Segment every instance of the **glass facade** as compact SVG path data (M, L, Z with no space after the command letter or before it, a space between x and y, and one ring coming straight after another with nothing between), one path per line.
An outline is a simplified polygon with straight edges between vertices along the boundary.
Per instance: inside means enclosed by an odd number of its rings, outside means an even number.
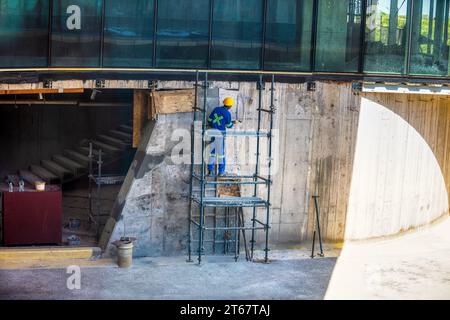
M318 0L317 38L316 43L315 69L319 71L357 72L359 64L359 55L361 44L361 34L362 0Z
M167 68L207 68L208 55L210 6L209 0L166 0L158 2L157 58L157 66Z
M154 0L130 0L126 1L120 0L105 0L105 12L103 50L103 65L106 67L152 67L153 51L154 9Z
M58 67L99 67L100 61L102 18L102 0L53 0L52 24L51 41L51 66Z
M411 46L410 50L411 58L410 74L429 75L441 76L448 75L449 51L448 31L449 27L449 0L421 0L414 3L412 18Z
M365 59L364 64L365 68L365 72L401 74L405 73L405 63L407 44L407 28L409 21L407 14L409 11L409 1L397 0L368 0L365 34Z
M46 67L48 54L48 26L49 4L47 0L18 0L14 1L0 1L0 67Z
M0 0L0 68L67 67L78 68L151 68L257 70L300 72L346 73L435 77L449 77L449 32L450 0L195 0Z
M214 2L212 34L211 57L211 67L218 69L260 69L261 64L263 25L263 0L219 0Z
M268 0L266 23L265 45L264 68L268 70L295 70L306 71L310 70L312 29L313 24L312 13L314 0Z

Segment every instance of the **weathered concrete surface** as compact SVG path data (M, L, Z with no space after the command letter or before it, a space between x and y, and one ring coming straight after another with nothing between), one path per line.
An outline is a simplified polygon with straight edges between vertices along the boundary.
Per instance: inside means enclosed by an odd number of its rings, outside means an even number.
M372 238L392 235L429 224L445 215L448 215L449 205L446 180L448 176L445 149L447 131L443 125L439 130L437 123L439 115L437 102L444 100L414 95L408 96L407 102L388 94L362 97L358 134L349 200L345 238L351 240ZM440 109L446 109L449 105L441 103Z
M172 149L179 141L172 141L172 133L176 130L190 130L192 114L176 114L174 115L160 116L157 122L151 130L148 140L144 142L145 148L141 148L137 151L135 162L127 176L127 180L119 195L116 206L113 210L113 218L115 223L106 251L115 250L111 242L119 239L123 236L136 237L134 256L150 256L178 254L186 247L188 202L189 194L189 164L174 164L171 159ZM108 223L104 230L112 227ZM103 236L102 242L106 242Z
M315 224L315 213L312 195L318 194L323 239L335 241L346 239L364 239L395 234L430 223L448 212L447 191L450 179L448 143L450 134L447 112L450 100L407 96L371 97L373 103L379 104L379 110L372 104L361 105L363 95L354 95L350 83L316 82L316 91L308 91L306 84L276 83L274 94L275 107L272 179L272 189L269 238L271 244L298 244L311 239ZM189 131L192 114L159 116L152 130L148 130L107 225L101 243L102 248L124 235L137 237L135 256L175 255L186 253L188 216L189 164L190 139L184 139L185 147L180 149L180 131ZM237 105L232 109L233 117L243 121L236 129L255 130L257 126L258 89L255 82L211 82L207 94L208 111L219 105L225 96L234 96ZM227 137L227 172L242 175L254 174L255 138ZM192 82L160 82L160 89L192 88ZM267 141L261 141L261 174L267 174ZM262 108L270 108L270 89L268 83L262 95ZM179 164L173 163L171 157L175 152L184 151L187 162ZM253 196L253 187L246 186L241 189L242 196ZM263 113L262 129L267 130L269 121L267 113ZM266 211L258 209L257 220L265 220ZM249 223L253 210L244 209L245 219ZM265 198L265 187L259 187L258 196ZM258 232L256 239L260 244L264 233ZM200 105L204 95L199 92Z
M204 263L200 266L192 263L186 263L184 257L161 258L142 258L134 261L132 269L121 269L111 266L92 268L81 268L81 290L68 290L66 284L68 276L65 269L13 270L0 270L0 299L166 299L249 299L253 300L270 299L323 299L336 258L309 259L306 252L292 251L280 254L278 259L268 264L242 261L235 263L232 257Z
M326 295L326 299L450 299L450 221L448 217L445 221L405 235L381 241L351 242L345 244L340 256L337 261Z

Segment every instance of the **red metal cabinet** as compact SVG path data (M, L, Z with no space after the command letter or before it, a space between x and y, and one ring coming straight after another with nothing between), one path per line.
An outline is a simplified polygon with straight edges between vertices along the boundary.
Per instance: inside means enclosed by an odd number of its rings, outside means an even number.
M62 196L61 191L52 191L38 192L31 191L27 192L3 192L3 239L4 245L23 245L56 244L61 244L62 238L61 211L62 213Z

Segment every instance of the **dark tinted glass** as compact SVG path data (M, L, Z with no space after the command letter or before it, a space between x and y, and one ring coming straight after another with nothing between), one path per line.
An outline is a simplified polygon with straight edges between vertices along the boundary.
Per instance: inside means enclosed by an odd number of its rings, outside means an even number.
M411 45L411 62L410 73L422 75L439 75L443 76L448 74L449 52L449 41L448 37L449 21L449 0L422 0L415 2L413 7Z
M100 63L101 25L101 0L53 0L53 10L51 56L51 65L59 67L98 67Z
M103 62L103 67L152 67L154 18L154 0L105 0L105 22L104 39Z
M313 0L268 0L268 6L266 22L266 32L265 51L264 68L268 70L310 70L310 64L313 2Z
M263 0L220 0L214 1L213 20L213 39L211 56L211 67L217 69L223 68L227 69L231 68L242 69L259 69L260 67L262 40Z
M4 0L0 2L0 67L43 67L47 66L48 45L48 23L49 5L47 0Z
M165 0L159 2L158 7L157 48L157 67L199 68L206 67L207 63L209 35L209 17L210 9L209 0Z
M317 33L316 56L316 64L315 69L319 71L354 72L358 70L360 46L362 0L319 0Z
M365 61L364 66L365 72L400 73L404 73L407 42L408 8L408 1L398 0L368 0L367 4L366 25L365 33L366 48Z

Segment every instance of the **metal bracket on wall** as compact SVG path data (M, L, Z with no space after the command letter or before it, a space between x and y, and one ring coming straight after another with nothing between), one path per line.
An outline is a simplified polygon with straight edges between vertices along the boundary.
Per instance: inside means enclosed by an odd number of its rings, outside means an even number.
M98 88L105 88L105 80L103 79L96 79L95 82L95 87Z
M158 81L154 80L148 80L148 89L155 90L158 88Z
M258 80L257 83L257 90L265 90L265 82L262 80Z
M52 87L52 80L43 80L43 87L47 89L51 89Z
M307 91L311 91L312 92L316 91L316 83L314 82L307 82Z
M353 94L357 95L358 94L361 92L362 92L362 83L352 83L352 90Z

